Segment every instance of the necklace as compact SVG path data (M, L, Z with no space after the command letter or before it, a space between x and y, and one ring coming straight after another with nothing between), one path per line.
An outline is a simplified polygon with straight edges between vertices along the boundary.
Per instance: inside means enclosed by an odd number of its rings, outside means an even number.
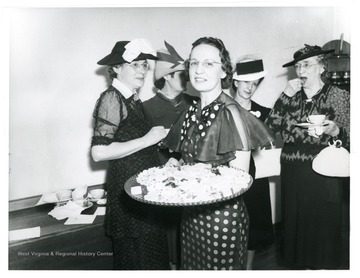
M313 102L313 97L319 94L323 87L323 85L316 93L309 98L309 96L305 101L306 103L311 102Z

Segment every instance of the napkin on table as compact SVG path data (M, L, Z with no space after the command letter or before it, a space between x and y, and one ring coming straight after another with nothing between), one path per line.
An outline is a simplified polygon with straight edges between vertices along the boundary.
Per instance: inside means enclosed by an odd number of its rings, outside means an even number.
M92 224L95 219L96 215L83 215L79 214L79 215L69 217L67 221L63 224L65 225L82 224Z
M9 231L9 241L11 241L27 239L40 237L40 228L38 225L37 227L21 229Z
M70 200L67 204L62 206L56 207L47 214L50 215L58 220L61 220L70 217L74 217L80 215L83 210L85 209L85 207L80 206L71 201Z
M54 203L59 202L59 201L56 195L56 192L51 192L53 193L46 193L42 195L38 202L35 206L41 205L49 203Z

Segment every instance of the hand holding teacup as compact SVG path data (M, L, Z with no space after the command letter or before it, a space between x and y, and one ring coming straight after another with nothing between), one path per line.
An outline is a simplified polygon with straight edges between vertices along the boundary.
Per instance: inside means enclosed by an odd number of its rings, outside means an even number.
M309 127L308 132L309 135L314 137L318 139L320 135L325 134L329 135L333 137L337 136L339 134L340 130L339 128L335 122L330 120L326 120L326 116L324 115L310 115L307 120L311 123L317 126L312 127Z
M334 137L339 135L340 131L339 127L337 125L334 121L329 120L325 120L323 124L323 133L331 136Z
M307 121L316 126L310 127L308 129L308 134L313 137L317 138L324 133L324 128L323 126L325 122L326 116L327 115L310 115L307 117Z

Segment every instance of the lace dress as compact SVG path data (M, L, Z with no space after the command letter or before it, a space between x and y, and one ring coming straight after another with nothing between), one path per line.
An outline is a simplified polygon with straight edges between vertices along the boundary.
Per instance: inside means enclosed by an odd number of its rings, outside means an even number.
M240 121L244 125L246 134L250 147L254 148L273 140L272 136L263 124L248 112L242 108L230 97L222 93L215 101L201 110L200 103L194 103L179 119L174 125L166 139L165 143L170 149L181 152L183 160L187 163L201 162L216 165L227 165L235 156L236 150L242 150L244 146L234 121ZM188 207L184 208L181 227L182 269L195 270L233 270L246 268L248 233L249 223L247 211L241 196L233 199L214 204ZM234 119L229 109L230 104L236 106L239 112L239 118Z
M104 224L106 232L113 239L114 255L114 269L136 269L140 270L159 269L169 269L166 233L161 220L162 212L161 208L140 203L130 198L124 190L124 184L129 178L145 169L160 165L157 153L157 146L151 146L123 158L109 161L106 184L106 189L108 193L106 215ZM144 115L141 101L135 101L133 96L126 100L116 88L111 87L100 96L94 111L95 124L92 145L108 145L114 142L124 142L144 136L151 129Z

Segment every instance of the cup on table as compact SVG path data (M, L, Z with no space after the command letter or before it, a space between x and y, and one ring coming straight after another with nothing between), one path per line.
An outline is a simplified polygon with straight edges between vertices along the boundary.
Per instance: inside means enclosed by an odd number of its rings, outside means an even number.
M101 199L105 197L105 190L103 189L93 189L89 191L89 197L93 199Z
M75 200L81 200L85 199L85 198L87 194L87 186L80 186L76 188L72 191L72 199Z
M59 201L63 201L71 199L72 195L72 190L63 190L56 192L56 196Z
M318 125L322 125L326 118L326 115L310 115L307 117L307 121L312 124Z

